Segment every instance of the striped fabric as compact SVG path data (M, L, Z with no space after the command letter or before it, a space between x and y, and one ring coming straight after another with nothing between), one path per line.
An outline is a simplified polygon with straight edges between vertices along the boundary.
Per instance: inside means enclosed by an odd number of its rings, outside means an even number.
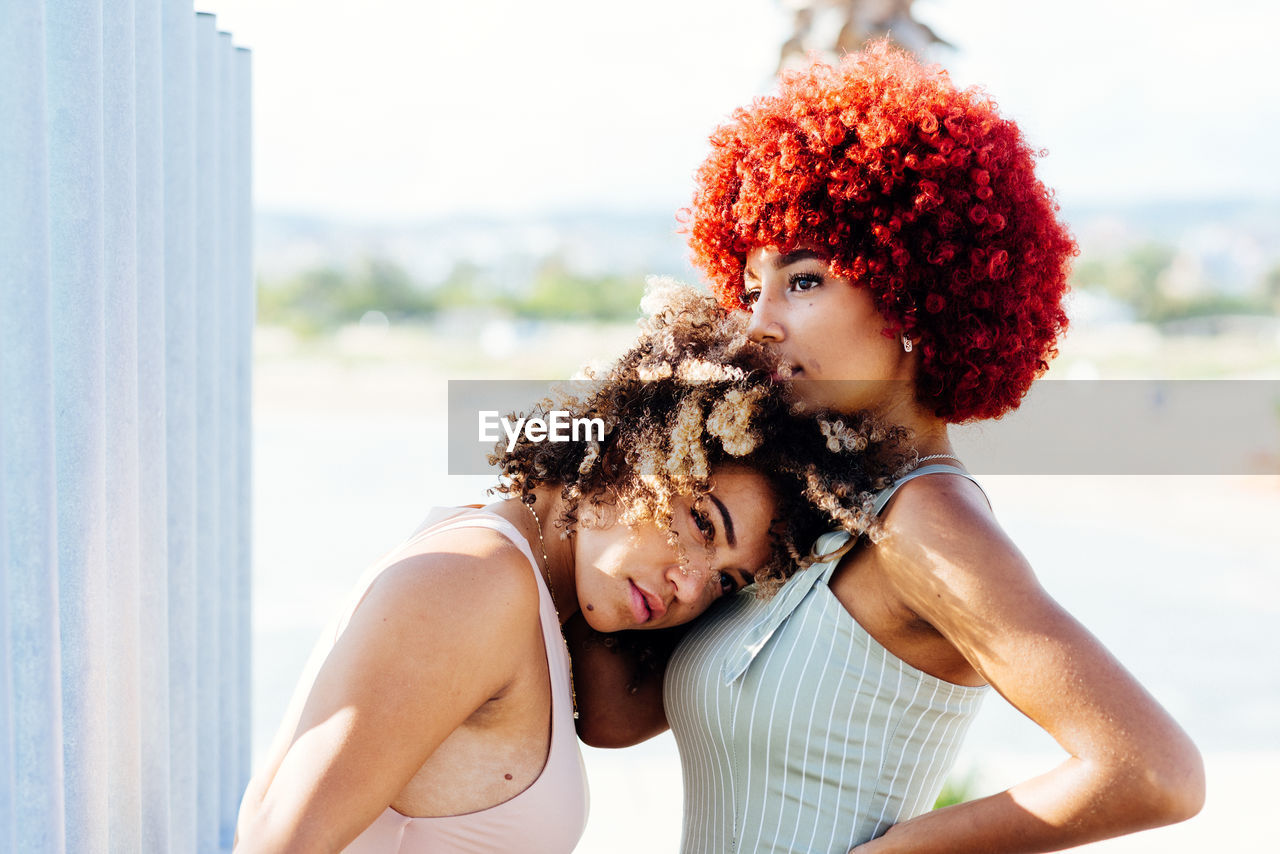
M703 618L679 646L668 667L664 689L666 711L680 751L684 778L683 852L844 852L931 808L987 689L953 685L917 670L886 651L849 614L828 587L838 559L796 574L771 600L760 600L750 590L723 602ZM814 549L827 553L847 541L848 533L832 532L820 538Z

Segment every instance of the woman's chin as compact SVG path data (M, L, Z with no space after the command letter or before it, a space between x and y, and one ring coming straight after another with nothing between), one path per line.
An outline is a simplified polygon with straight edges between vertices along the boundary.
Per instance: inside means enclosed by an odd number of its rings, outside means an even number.
M602 614L599 610L589 610L583 609L582 614L586 622L594 631L605 634L632 629L634 626L619 619L615 616Z
M789 396L799 411L833 410L843 412L850 412L876 409L886 401L910 389L898 387L901 381L865 379L818 379L801 376L789 383Z
M622 631L646 631L657 627L647 623L639 624L633 619L628 616L620 615L613 617L602 617L584 610L583 614L586 622L595 631L604 634L609 634Z

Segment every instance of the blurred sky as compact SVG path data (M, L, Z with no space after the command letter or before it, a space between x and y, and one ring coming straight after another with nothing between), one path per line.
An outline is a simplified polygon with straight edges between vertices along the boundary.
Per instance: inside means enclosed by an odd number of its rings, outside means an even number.
M672 211L686 203L707 135L734 107L769 89L779 46L791 30L780 0L646 0L639 2L492 0L197 0L196 8L217 14L220 26L254 51L255 189L258 209L385 222L460 212L502 215L585 208ZM916 15L959 49L936 55L962 84L982 83L1021 125L1033 145L1050 149L1040 173L1067 205L1177 198L1275 198L1280 195L1280 170L1273 156L1280 133L1280 91L1272 55L1280 8L1268 0L1071 0L917 0Z

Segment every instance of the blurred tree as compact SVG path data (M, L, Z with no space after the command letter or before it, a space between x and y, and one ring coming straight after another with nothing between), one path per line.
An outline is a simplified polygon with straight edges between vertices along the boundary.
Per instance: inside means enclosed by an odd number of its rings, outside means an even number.
M1277 265L1268 272L1263 282L1263 297L1269 305L1272 312L1280 316L1280 265Z
M977 796L977 772L971 768L963 777L953 776L947 778L936 800L933 808L938 809L948 806L972 800Z
M359 322L367 312L379 311L392 320L427 319L439 310L432 296L418 287L404 270L393 263L382 259L365 259L352 271L330 266L306 270L280 283L259 282L258 317L260 323L282 325L304 335L316 335L349 323Z
M350 271L331 266L307 270L281 282L259 282L258 319L262 324L286 326L301 335L316 336L359 321L369 312L378 311L393 321L425 321L443 312L475 309L550 321L621 322L637 318L644 285L642 277L613 273L586 275L572 271L559 256L552 256L541 262L528 286L517 293L495 286L495 272L467 261L458 262L444 282L431 290L418 285L404 269L384 259L365 259Z
M911 52L921 55L933 45L952 47L928 26L914 18L912 7L914 0L782 0L784 7L793 13L793 32L781 47L778 71L808 63L810 50L827 59L861 50L869 40L887 37ZM829 44L817 42L813 27L819 15L834 16L841 25L834 41Z
M512 307L521 316L551 320L579 320L612 321L626 320L639 317L639 303L644 291L644 283L641 277L615 274L595 275L581 275L569 270L561 257L553 256L544 261L536 274L528 295Z
M1160 276L1168 269L1174 258L1174 251L1169 246L1150 243L1139 246L1120 256L1085 260L1078 264L1072 274L1072 285L1082 289L1099 291L1134 308L1139 320L1154 321L1163 314L1165 300L1160 289Z
M491 304L495 290L492 278L483 268L470 260L459 260L454 266L447 278L433 290L435 305L441 310L455 310Z
M1280 267L1276 270L1248 296L1226 293L1208 288L1201 290L1180 290L1172 287L1170 272L1178 255L1172 247L1157 243L1146 243L1117 256L1082 260L1072 273L1072 287L1100 292L1134 308L1137 320L1152 323L1222 314L1264 314L1280 310Z
M424 319L434 314L437 308L432 296L416 285L404 268L384 259L364 259L352 279L350 286L339 293L338 310L344 321L359 320L368 311L380 311L392 320Z

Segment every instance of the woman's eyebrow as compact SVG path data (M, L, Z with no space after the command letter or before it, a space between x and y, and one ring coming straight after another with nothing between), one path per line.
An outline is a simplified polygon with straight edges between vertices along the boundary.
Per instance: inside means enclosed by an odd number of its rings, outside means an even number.
M827 261L827 258L812 249L802 248L788 253L777 255L773 261L773 268L779 269L801 261L810 260Z
M714 503L719 510L722 517L723 526L727 543L732 547L736 545L736 540L732 518L726 506L717 498L712 494L708 494L708 498Z

